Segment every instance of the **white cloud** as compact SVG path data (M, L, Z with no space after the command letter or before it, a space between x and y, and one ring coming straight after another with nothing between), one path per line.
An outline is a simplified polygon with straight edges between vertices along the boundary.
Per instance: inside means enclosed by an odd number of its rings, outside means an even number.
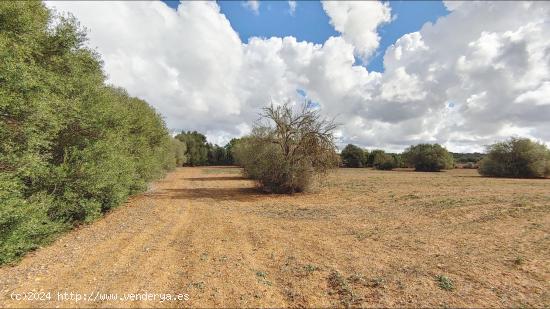
M242 3L242 5L246 8L250 10L256 15L260 14L259 13L260 2L257 0L249 0L247 1Z
M288 1L289 9L289 14L292 16L294 16L296 10L297 2L295 1Z
M354 45L357 53L365 60L369 58L377 48L379 44L380 38L377 32L377 28L381 25L391 20L391 10L388 3L384 3L376 1L323 1L323 7L336 31L340 32L346 41Z
M246 134L257 117L258 110L271 100L275 102L301 100L296 89L303 89L309 98L319 103L323 113L343 123L338 132L342 143L350 142L371 148L378 147L398 151L413 143L429 141L441 143L456 151L482 150L482 146L512 134L522 134L548 142L550 138L549 104L550 74L550 41L546 39L550 28L550 6L543 2L466 2L452 5L452 12L435 23L427 23L418 31L404 35L387 50L384 57L385 73L368 72L365 67L355 65L355 56L368 57L379 46L377 27L391 18L388 5L372 2L328 2L323 5L334 26L343 35L330 38L322 44L299 42L294 37L276 38L253 38L247 43L243 43L215 2L181 2L176 12L160 2L49 2L48 6L72 12L90 32L90 44L101 54L110 82L127 89L130 94L144 98L166 117L167 126L176 130L186 129L204 131L212 141L223 143L232 137Z

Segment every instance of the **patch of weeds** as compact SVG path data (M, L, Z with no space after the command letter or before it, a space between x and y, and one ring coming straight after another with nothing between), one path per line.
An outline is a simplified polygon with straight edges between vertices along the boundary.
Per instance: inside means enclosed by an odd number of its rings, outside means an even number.
M202 253L200 257L200 261L206 261L208 258L208 253Z
M378 287L383 287L385 280L384 278L378 277L371 279L366 278L366 277L359 273L358 273L350 275L346 278L347 282L353 284L357 285L361 285L365 287L377 288Z
M519 200L514 203L513 206L520 208L527 208L534 205L532 203L526 200Z
M198 281L200 282L194 282L188 285L190 287L198 289L202 291L203 291L205 287L205 283L202 281Z
M321 269L318 266L310 264L308 264L303 267L303 268L308 274L312 273L316 271L318 271Z
M374 240L379 240L378 229L378 228L373 229L375 230L359 231L354 231L352 232L355 236L357 240L361 241L368 238L372 238Z
M409 200L416 199L420 199L421 197L415 194L409 194L402 196L402 199Z
M380 277L376 277L378 278L374 278L370 280L369 279L368 286L373 287L383 287L385 283L385 279Z
M258 271L257 270L256 275L258 278L259 282L263 283L263 284L271 286L273 284L268 280L267 279L267 272L263 271Z
M225 256L220 256L222 257L218 258L218 261L222 262L226 262L228 259L228 257L224 255Z
M328 281L328 286L333 290L328 293L331 294L337 294L342 305L344 305L346 308L358 303L361 299L356 296L354 292L347 279L338 272L337 270L332 271L327 279Z
M438 282L438 286L442 289L447 291L451 291L454 290L454 285L451 279L444 275L440 275L436 276L436 281Z
M524 264L525 260L524 257L520 256L517 256L513 261L514 265L515 265L519 266Z

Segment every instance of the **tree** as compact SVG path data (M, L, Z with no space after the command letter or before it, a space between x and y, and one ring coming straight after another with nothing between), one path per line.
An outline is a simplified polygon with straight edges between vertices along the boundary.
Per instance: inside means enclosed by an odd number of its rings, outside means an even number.
M385 153L384 150L376 149L374 150L373 150L369 153L368 154L367 161L366 163L368 167L375 167L374 165L377 158L377 157L384 156ZM380 160L379 158L378 161Z
M304 191L310 189L316 178L325 174L328 170L337 166L338 157L335 151L333 132L336 127L334 123L322 118L317 110L311 109L306 102L300 109L295 111L287 104L276 106L272 105L263 109L261 116L264 123L257 124L250 135L241 139L235 147L234 153L238 163L242 166L247 176L258 181L259 187L265 191L277 193L291 193Z
M478 172L482 175L487 176L504 177L527 178L541 178L550 176L550 151L544 144L540 143L534 142L527 138L512 138L506 141L493 144L487 147L487 155L480 162Z
M391 154L388 154L384 152L378 153L377 153L373 160L373 166L375 169L384 170L391 170L398 167L399 166L396 157Z
M366 159L366 155L364 150L359 147L352 144L348 144L342 151L340 157L341 155L342 162L345 167L358 168L365 167Z
M453 168L454 164L453 158L445 148L438 144L417 144L419 145L411 146L404 151L403 156L408 165L414 166L416 171L423 171L430 172L439 171L443 169L449 169Z
M226 161L223 163L226 165L231 165L235 164L234 151L235 147L240 140L239 138L233 138L224 146L226 153Z
M207 141L206 136L196 131L189 131L185 132L183 131L175 137L177 139L184 143L185 143L187 151L186 155L188 159L187 164L194 166L207 165L208 161L209 146L207 145Z

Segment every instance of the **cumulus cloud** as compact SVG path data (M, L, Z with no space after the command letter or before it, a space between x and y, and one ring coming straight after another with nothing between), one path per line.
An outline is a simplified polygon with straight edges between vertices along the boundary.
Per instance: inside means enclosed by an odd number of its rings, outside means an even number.
M371 148L377 147L398 151L415 142L440 142L455 151L481 150L483 145L515 133L550 142L550 95L550 43L546 37L549 30L550 5L543 2L478 2L450 3L451 13L434 23L427 23L417 32L406 34L389 47L384 56L385 73L369 72L364 66L356 65L356 57L368 57L378 47L379 37L376 30L379 25L392 19L388 5L375 2L331 2L322 4L334 27L343 35L330 38L322 44L300 41L292 37L253 38L243 43L215 2L185 1L174 11L161 2L49 2L48 6L73 13L89 31L90 44L102 55L110 82L127 89L130 94L144 98L165 116L168 127L175 130L187 129L204 131L212 141L223 144L232 137L247 134L260 108L270 102L298 101L304 98L296 90L303 90L308 98L318 103L322 112L342 123L338 133L342 144L350 142Z
M323 7L336 31L340 32L345 40L354 46L358 55L359 55L366 61L379 46L380 37L377 32L377 28L381 25L391 20L391 10L388 3L384 3L376 1L323 1Z

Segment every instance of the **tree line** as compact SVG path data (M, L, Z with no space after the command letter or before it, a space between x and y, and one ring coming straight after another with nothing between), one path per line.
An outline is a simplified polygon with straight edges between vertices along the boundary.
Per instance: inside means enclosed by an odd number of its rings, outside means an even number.
M421 144L410 146L402 154L386 153L382 150L374 150L370 152L350 143L340 152L341 166L354 168L369 167L382 170L390 170L400 167L414 167L416 171L439 171L445 169L449 169L459 166L465 168L477 168L479 173L484 176L522 178L541 178L550 176L550 150L542 143L523 138L512 137L505 141L495 143L486 147L486 154L478 153L450 153L442 146L438 144Z
M93 220L124 201L131 194L146 190L149 182L163 176L167 170L187 163L187 147L185 143L170 136L162 118L147 102L131 96L123 89L107 85L100 58L96 52L85 47L86 35L74 18L55 14L47 9L42 2L28 1L5 1L0 3L0 160L0 264L16 260L26 252L49 242L59 233L81 223Z
M214 165L234 165L233 148L239 139L235 138L224 146L220 146L207 142L206 136L196 131L183 131L176 135L175 139L181 142L185 145L185 154L186 160L183 165L191 166Z

